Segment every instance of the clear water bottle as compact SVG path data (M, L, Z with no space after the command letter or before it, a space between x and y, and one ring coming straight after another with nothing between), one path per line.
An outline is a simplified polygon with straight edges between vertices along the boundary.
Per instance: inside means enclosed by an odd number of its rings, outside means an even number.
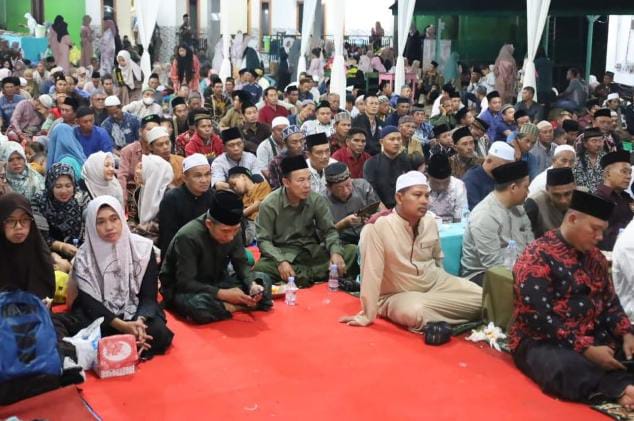
M338 272L338 268L336 264L331 264L329 268L329 272L328 287L330 291L337 291L339 287Z
M507 247L504 250L504 266L510 270L512 270L515 263L519 254L517 244L515 240L509 240Z
M77 248L79 247L79 239L75 238L72 241L74 247Z
M295 278L291 276L288 279L285 292L285 303L288 305L296 305L296 297L298 288L297 287L295 283Z

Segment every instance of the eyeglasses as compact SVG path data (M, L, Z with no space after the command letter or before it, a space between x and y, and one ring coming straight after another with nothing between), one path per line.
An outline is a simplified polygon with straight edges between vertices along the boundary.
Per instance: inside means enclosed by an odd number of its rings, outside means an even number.
M33 220L32 218L28 217L23 217L25 218L17 219L11 218L7 219L3 222L4 226L9 228L16 229L19 223L22 227L26 228L30 227Z

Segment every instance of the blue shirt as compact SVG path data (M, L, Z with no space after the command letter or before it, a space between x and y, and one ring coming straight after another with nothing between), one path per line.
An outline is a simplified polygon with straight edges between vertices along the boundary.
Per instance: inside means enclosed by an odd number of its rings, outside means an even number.
M113 146L113 142L107 131L96 125L88 136L82 134L78 126L74 129L75 135L82 147L86 156L87 157L96 152L102 151L103 152L112 152Z
M132 114L123 111L123 120L120 122L115 120L111 117L106 118L101 125L102 128L106 130L114 142L115 146L120 149L137 140L139 136L140 122L138 118Z
M497 126L502 122L502 118L500 113L492 113L490 109L487 108L485 111L480 114L480 118L486 122L489 126L487 133L488 137L492 140L496 139L496 134Z
M424 122L416 129L413 137L418 138L422 144L428 144L434 136L433 131L433 127L429 122Z
M0 97L0 111L2 118L4 127L6 127L10 124L10 120L14 111L16 107L19 102L25 99L22 95L14 95L10 102L6 96Z
M496 127L496 135L494 139L494 141L507 141L507 135L504 134L504 131L509 131L514 132L517 128L518 127L514 124L508 124L508 123L501 119L497 126Z
M468 205L470 210L471 210L492 191L494 190L494 179L487 174L481 165L479 165L469 169L462 179L465 185L467 192Z

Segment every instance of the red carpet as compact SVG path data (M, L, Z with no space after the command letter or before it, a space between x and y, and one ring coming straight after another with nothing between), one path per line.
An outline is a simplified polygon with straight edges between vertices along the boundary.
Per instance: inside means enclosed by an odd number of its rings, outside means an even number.
M69 386L64 388L55 390L48 393L24 400L9 406L0 407L0 419L4 419L10 416L19 416L22 420L45 419L51 421L64 421L68 420L79 421L91 421L95 419L84 404L76 387L74 386Z
M368 328L354 328L337 323L338 316L358 312L358 300L344 293L329 293L324 285L299 291L297 307L288 307L279 299L270 313L238 314L233 320L204 326L188 326L170 316L169 324L176 334L173 347L168 354L142 364L134 376L101 380L92 375L83 387L86 400L104 420L213 420L269 419L284 420L465 420L574 420L607 419L586 406L561 402L546 396L513 366L509 356L458 338L441 347L427 347L419 337L382 320Z

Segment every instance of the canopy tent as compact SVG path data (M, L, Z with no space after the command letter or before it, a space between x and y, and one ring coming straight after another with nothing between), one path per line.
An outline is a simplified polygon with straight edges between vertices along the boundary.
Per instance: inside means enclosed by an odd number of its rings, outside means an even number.
M304 3L302 24L301 31L301 37L300 54L297 68L298 84L299 82L299 78L301 73L306 71L306 54L308 49L310 38L313 32L314 21L318 2L315 0L305 0Z
M503 0L487 0L486 4L473 0L456 0L441 2L434 0L416 0L414 15L441 16L467 15L480 16L525 15L527 5L525 0L517 0L513 1ZM549 15L554 16L614 15L627 15L634 14L634 2L619 0L603 0L599 2L595 0L551 0ZM392 7L393 15L397 15L398 3L396 0Z
M398 36L398 54L395 71L395 83L394 90L399 93L401 88L405 83L405 63L403 55L408 34L410 26L412 21L416 0L398 0Z
M346 68L343 54L344 23L344 13L336 12L331 15L332 19L332 29L334 41L334 56L331 71L329 92L338 94L342 102L345 102L346 94ZM345 9L345 0L329 0L332 2L329 5L334 8L335 5L343 10ZM303 41L303 34L302 36L302 43Z
M522 87L531 87L536 90L536 70L534 61L538 46L541 39L545 23L547 19L551 0L527 0L527 57L524 63L524 77ZM537 93L535 90L535 100L537 100Z
M158 8L153 0L137 0L136 7L136 11L138 26L138 32L141 43L143 47L143 52L140 64L144 77L143 85L146 86L152 71L152 65L149 50L149 46L156 24L158 13Z
M220 0L221 30L221 34L223 42L223 59L219 73L219 77L224 83L231 75L230 46L231 42L230 25L230 21L227 15L229 10L230 0Z
M535 72L533 60L542 35L545 22L549 16L588 16L588 42L586 58L586 79L589 73L592 51L592 29L597 15L634 15L634 1L612 0L605 0L598 2L594 0L518 0L514 1L502 0L487 0L486 5L474 0L453 0L449 2L440 2L436 0L415 0L414 16L486 16L490 17L507 16L527 16L527 59L525 63L525 73L524 86L534 86ZM402 0L396 0L391 7L393 15L399 15L399 8L403 8ZM399 37L399 52L401 40ZM397 28L400 34L401 29Z

